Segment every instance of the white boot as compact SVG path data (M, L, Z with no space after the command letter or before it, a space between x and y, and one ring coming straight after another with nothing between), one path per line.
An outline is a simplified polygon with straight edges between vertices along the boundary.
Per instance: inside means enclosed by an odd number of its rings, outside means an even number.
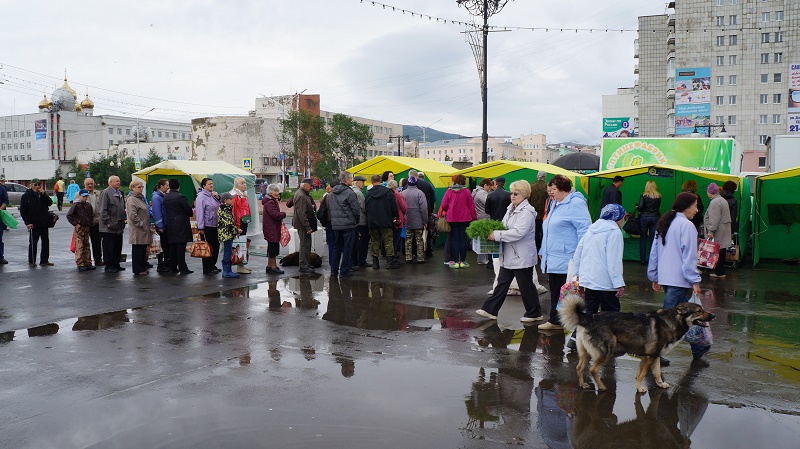
M243 265L237 265L237 273L242 274L250 274L251 272L251 270L247 268Z
M540 294L548 292L548 289L539 283L538 279L538 275L534 266L533 277L533 282L536 288L538 293Z

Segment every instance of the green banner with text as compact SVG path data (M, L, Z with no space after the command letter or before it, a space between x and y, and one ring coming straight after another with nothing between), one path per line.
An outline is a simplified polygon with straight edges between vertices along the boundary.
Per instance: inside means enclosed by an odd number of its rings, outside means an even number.
M601 170L607 170L633 166L653 164L666 164L727 174L731 173L732 160L735 147L733 139L707 138L605 138L602 142Z

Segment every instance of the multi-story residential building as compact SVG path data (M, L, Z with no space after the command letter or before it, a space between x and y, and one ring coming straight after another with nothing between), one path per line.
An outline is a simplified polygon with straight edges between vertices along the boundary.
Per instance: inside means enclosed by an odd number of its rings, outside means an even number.
M58 167L66 168L74 157L93 154L107 154L119 145L136 141L137 120L135 116L93 115L94 104L87 94L83 101L78 102L77 95L65 79L62 87L55 90L49 99L45 96L38 106L39 112L0 117L0 171L10 180L25 182L33 178L47 179L53 176ZM172 122L143 118L138 121L142 132L142 140L149 142L167 142L192 139L190 123ZM90 160L79 160L81 164Z
M546 141L546 135L542 134L529 134L527 135L522 135L518 138L512 139L511 143L521 148L521 161L543 163L551 163L558 158L558 153L549 148Z
M482 154L482 137L471 137L473 138L449 139L429 143L419 148L419 157L427 158L442 161L455 161L480 163ZM510 139L503 137L495 138L489 137L487 145L487 161L506 160L524 160L522 148L510 142Z
M636 103L636 94L638 87L617 88L617 93L613 95L602 95L602 102L603 133L602 137L630 137L638 134L638 106Z
M790 25L800 20L800 3L788 0L682 0L670 2L671 14L639 17L638 60L635 70L639 75L638 111L640 134L644 137L688 135L697 124L701 133L706 134L709 128L702 125L712 123L712 136L720 132L723 124L728 134L735 137L744 150L743 171L764 169L766 161L766 139L771 136L789 133L789 85L792 74L791 65L800 64L800 30ZM696 77L689 76L696 90L708 90L691 100L688 91L676 101L676 89L689 87L680 81L681 71L685 74L697 73ZM689 113L682 114L681 110L689 101L693 102ZM793 72L800 77L800 68Z

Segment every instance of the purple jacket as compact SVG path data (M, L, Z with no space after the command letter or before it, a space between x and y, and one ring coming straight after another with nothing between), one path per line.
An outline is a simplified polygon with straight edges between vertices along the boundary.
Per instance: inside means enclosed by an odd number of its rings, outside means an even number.
M471 193L468 188L458 185L454 185L447 190L442 200L441 207L442 211L446 212L446 221L450 223L457 222L470 222L477 219L475 204Z
M204 189L202 189L198 192L195 204L195 212L197 227L200 231L206 227L218 227L218 214L217 212L220 206L220 202L215 198L213 197L211 193Z

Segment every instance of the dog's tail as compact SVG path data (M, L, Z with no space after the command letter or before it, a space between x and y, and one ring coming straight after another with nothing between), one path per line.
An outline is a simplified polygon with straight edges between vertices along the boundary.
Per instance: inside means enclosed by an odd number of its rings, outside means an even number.
M592 316L586 312L586 306L583 298L579 295L572 293L566 295L560 306L558 311L561 323L568 330L573 331L579 326L587 327L592 322Z

